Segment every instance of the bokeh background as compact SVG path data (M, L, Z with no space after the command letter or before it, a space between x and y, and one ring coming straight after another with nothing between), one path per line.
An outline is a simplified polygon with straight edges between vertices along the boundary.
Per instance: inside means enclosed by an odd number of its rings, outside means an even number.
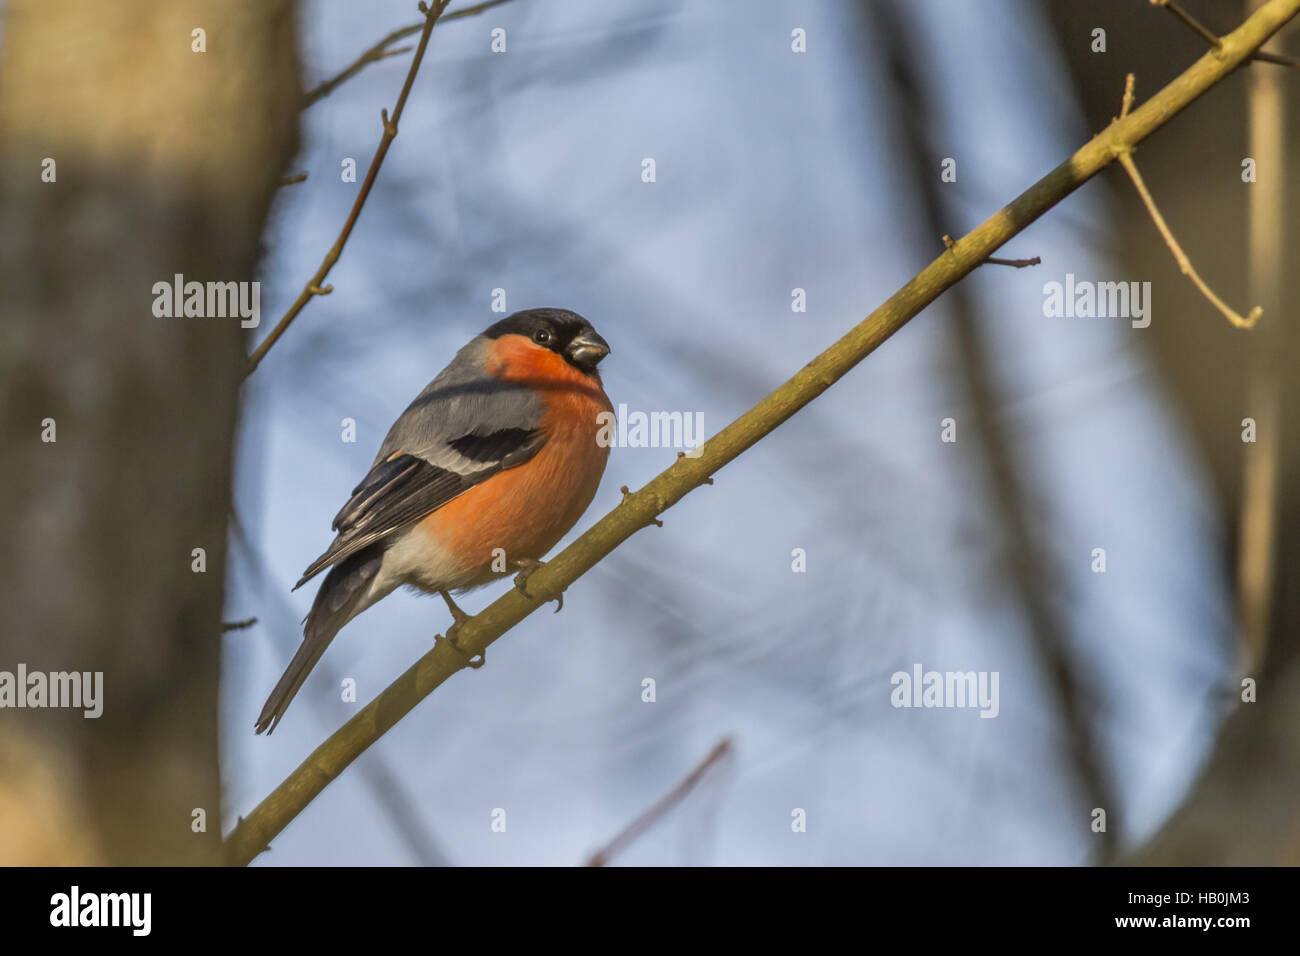
M1173 810L1201 768L1234 694L1233 519L1160 353L1162 336L1231 337L1225 320L1188 291L1118 168L1088 185L1015 240L1002 254L1044 259L1035 269L981 268L811 406L571 587L562 614L537 613L492 649L488 666L442 686L295 821L258 863L574 864L618 832L729 734L736 746L725 766L618 860L638 864L1081 864L1102 853L1058 689L1036 648L1044 621L1063 640L1121 846L1140 845ZM366 469L390 422L466 339L493 321L492 289L505 289L509 309L558 305L587 315L614 347L602 369L610 396L634 410L700 411L711 434L762 397L939 253L941 232L966 232L1101 128L1070 69L1098 71L1114 114L1128 69L1147 95L1200 52L1197 39L1160 12L994 0L983 3L605 3L519 1L437 28L397 139L326 298L316 299L246 387L235 499L242 534L233 545L226 617L261 621L225 638L222 761L228 814L245 813L359 705L341 702L339 680L355 677L363 704L408 666L448 624L441 602L401 593L346 627L273 738L255 738L250 724L291 652L314 588L288 593L302 568L329 542L328 520ZM345 156L364 168L407 60L374 65L304 113L303 183L280 191L261 269L268 318L287 308L343 221L357 187L339 180ZM1244 295L1241 263L1196 255L1220 218L1246 215L1246 189L1233 162L1192 191L1190 172L1154 162L1147 178L1173 205L1193 256L1226 294ZM313 2L302 17L307 83L343 67L370 41L413 20L408 5ZM1001 673L1001 713L892 708L889 675L913 667ZM1153 323L1043 317L1043 285L1065 277L1153 282ZM1243 156L1245 129L1199 104L1150 149L1182 158L1214 141ZM585 526L673 460L673 450L617 448ZM989 457L1008 456L1027 541L1011 533ZM1230 408L1220 446L1241 458L1242 396L1205 381ZM1025 546L1038 556L1029 611L1016 566ZM1091 53L1093 26L1108 28L1108 52ZM1210 97L1242 102L1241 77ZM939 183L944 157L957 159L957 182ZM794 807L807 809L808 833L791 832ZM945 417L957 419L957 443L939 441ZM490 52L491 29L506 30L507 52ZM507 833L490 830L492 809L508 811ZM791 52L791 29L806 30L807 53ZM807 573L792 572L792 548L806 549ZM807 312L791 312L792 289L806 289ZM506 585L467 596L475 611ZM340 440L344 418L357 421L355 445ZM642 158L656 160L656 182L641 181ZM1106 549L1107 572L1093 573L1093 548ZM640 699L645 677L657 681L657 702Z
M582 312L614 347L601 369L609 395L630 412L699 414L711 435L778 386L931 261L1111 122L1130 71L1141 103L1206 52L1204 39L1146 0L623 0L511 0L438 24L375 188L328 283L246 381L246 358L298 295L339 233L373 153L408 68L410 51L372 63L319 100L302 97L391 31L420 22L414 0L0 1L0 491L11 525L0 539L0 669L103 671L107 698L101 720L55 710L0 711L0 863L219 863L226 834L329 735L425 652L450 621L442 602L399 592L344 628L272 737L254 735L255 716L293 651L316 586L290 588L331 539L330 520L365 472L391 422L464 343L508 311L553 305ZM1182 274L1121 167L1106 169L999 251L1040 265L979 267L822 396L568 588L563 613L536 612L409 714L303 811L253 864L582 864L728 739L728 755L611 861L644 865L1300 863L1300 500L1296 310L1288 289L1300 266L1290 224L1300 220L1296 69L1255 62L1230 75L1138 147L1134 156L1171 227L1209 284L1239 311L1264 307L1254 331L1234 330ZM154 282L260 281L262 326L152 315ZM998 714L891 706L892 674L922 669L999 674ZM1151 322L1044 316L1045 284L1082 281L1151 283ZM677 448L617 448L581 530L674 461ZM1231 31L1265 0L1183 0L1216 33ZM505 581L462 598L476 612L509 586ZM1294 23L1268 49L1300 54Z

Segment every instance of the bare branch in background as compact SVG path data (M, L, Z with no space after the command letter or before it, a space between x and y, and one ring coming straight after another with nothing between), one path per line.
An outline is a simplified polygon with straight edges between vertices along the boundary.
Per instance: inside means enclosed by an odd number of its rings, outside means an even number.
M588 859L586 865L590 867L606 866L612 857L634 841L684 799L697 785L714 765L718 763L730 753L732 745L730 738L723 738L688 775L646 811Z
M1208 43L1214 49L1219 49L1222 41L1218 36L1173 0L1150 0L1152 5L1164 7ZM1249 58L1252 60L1290 67L1300 67L1300 60L1282 55L1258 51Z
M330 94L340 85L363 70L367 65L412 50L409 46L389 49L390 45L419 32L426 25L422 22L395 30L366 50L350 65L304 94L302 108L307 108ZM476 15L510 0L488 0L474 6L454 11L441 17L444 22Z
M1300 0L1270 0L1227 37L1213 54L1206 54L1136 110L1105 128L1048 174L945 251L836 342L698 449L698 455L681 457L642 488L630 494L586 532L528 578L531 599L512 588L479 613L460 623L457 649L443 639L321 745L231 832L224 845L228 863L247 864L338 775L424 698L532 612L553 599L636 532L651 525L657 517L765 437L834 384L943 293L982 264L991 254L1229 75L1278 30L1300 13Z
M1262 307L1256 306L1244 318L1220 299L1199 276L1188 257L1179 244L1165 221L1131 157L1131 149L1124 149L1118 154L1118 159L1136 187L1150 215L1172 253L1182 273L1188 276L1205 298L1221 312L1235 327L1249 329L1254 326L1262 314ZM1121 120L1127 115L1132 102L1133 74L1127 74Z
M422 0L418 6L425 15L421 36L414 56L390 119L387 109L382 111L383 133L376 151L348 216L338 237L316 272L282 318L250 356L245 377L252 374L270 349L311 299L332 291L332 286L324 285L324 280L339 258L373 186L380 167L397 132L399 121L420 66L433 28L450 0L434 0L432 8Z

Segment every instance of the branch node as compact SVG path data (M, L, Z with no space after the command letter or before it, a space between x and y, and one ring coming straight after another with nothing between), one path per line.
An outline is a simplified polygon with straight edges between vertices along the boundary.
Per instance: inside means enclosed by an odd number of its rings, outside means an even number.
M323 286L319 286L311 283L307 288L308 292L316 296L322 296L329 295L334 289L333 284L327 284Z
M386 108L381 108L381 119L384 130L387 137L392 138L397 135L397 125L395 121L390 121L388 112Z
M988 264L1008 266L1016 268L1023 268L1041 264L1041 258L1036 256L1028 259L1011 259L989 256L981 260L981 264ZM942 239L946 249L951 251L956 244L949 234L943 234Z
M463 657L465 665L472 669L477 669L483 666L486 661L485 653L472 653L461 647L455 638L451 636L450 631L446 637L441 634L435 635L435 646L446 642L455 652Z

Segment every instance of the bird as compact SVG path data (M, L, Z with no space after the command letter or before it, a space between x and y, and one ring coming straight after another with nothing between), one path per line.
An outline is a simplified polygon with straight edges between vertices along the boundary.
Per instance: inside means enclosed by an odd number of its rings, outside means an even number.
M357 615L401 586L444 597L456 625L468 617L450 597L517 571L516 584L522 591L528 576L590 506L604 472L610 444L601 429L615 414L596 367L611 349L586 318L566 309L536 308L512 313L473 338L407 407L390 428L370 468L333 520L334 541L303 573L294 591L328 568L304 623L302 642L263 707L254 729L270 734L338 631Z

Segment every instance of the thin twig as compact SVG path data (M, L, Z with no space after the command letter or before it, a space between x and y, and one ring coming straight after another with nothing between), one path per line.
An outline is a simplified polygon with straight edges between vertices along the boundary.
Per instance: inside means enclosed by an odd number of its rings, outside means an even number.
M1300 59L1279 54L1272 53L1265 51L1260 51L1252 58L1257 61L1279 65L1291 68L1300 68Z
M1214 49L1219 49L1222 41L1217 35L1180 6L1173 0L1150 0L1152 5L1164 7L1207 42ZM1300 60L1286 56L1257 50L1250 58L1252 60L1290 67L1300 67Z
M421 22L395 30L366 50L344 70L322 82L304 95L301 108L307 108L330 94L340 85L357 74L368 65L410 50L410 46L388 49L391 44L419 32L425 24ZM506 3L510 0L488 0L474 6L457 10L447 14L441 18L444 22L479 14L491 8Z
M1181 8L1174 0L1149 0L1154 5L1163 7L1173 14L1214 48L1218 49L1222 42L1220 38L1189 13Z
M366 175L340 233L316 272L278 323L250 356L245 377L253 373L270 349L311 299L332 291L332 286L324 285L324 280L340 256L374 184L379 169L398 130L398 123L422 61L433 27L451 0L434 0L432 8L422 0L418 6L425 15L425 22L415 54L390 119L387 109L381 111L383 133Z
M516 625L555 597L629 538L818 397L989 256L1060 202L1224 79L1300 11L1300 0L1270 0L1227 37L1219 54L1203 56L1125 119L1112 123L1045 176L930 263L864 319L757 404L703 444L698 455L679 457L644 487L625 496L616 507L527 579L531 599L512 587L481 612L460 623L456 648L441 640L317 748L233 829L225 841L226 860L246 865L359 756L425 698Z
M1165 221L1134 162L1129 147L1119 150L1118 159L1137 189L1150 215L1172 253L1182 273L1188 276L1205 298L1221 312L1235 327L1249 329L1254 326L1262 314L1262 307L1256 306L1244 318L1220 299L1199 276L1188 257L1179 244ZM1130 104L1133 75L1127 74L1125 100Z
M222 622L222 633L238 630L244 630L258 623L258 618L255 617L244 620L227 622Z
M1125 86L1122 101L1120 119L1127 117L1131 110L1135 97L1135 75L1132 73L1127 73L1125 81Z
M710 752L687 776L603 847L592 855L585 864L589 867L601 867L607 865L611 858L640 836L686 797L712 767L730 752L731 740L725 737Z
M1036 256L1026 259L1014 259L994 257L985 257L982 264L989 264L1013 267L1019 269L1041 264L1041 257ZM955 242L949 234L943 234L942 239L946 248L951 249Z
M287 186L303 182L308 179L308 172L303 172L295 175L282 178L279 183L280 186Z

